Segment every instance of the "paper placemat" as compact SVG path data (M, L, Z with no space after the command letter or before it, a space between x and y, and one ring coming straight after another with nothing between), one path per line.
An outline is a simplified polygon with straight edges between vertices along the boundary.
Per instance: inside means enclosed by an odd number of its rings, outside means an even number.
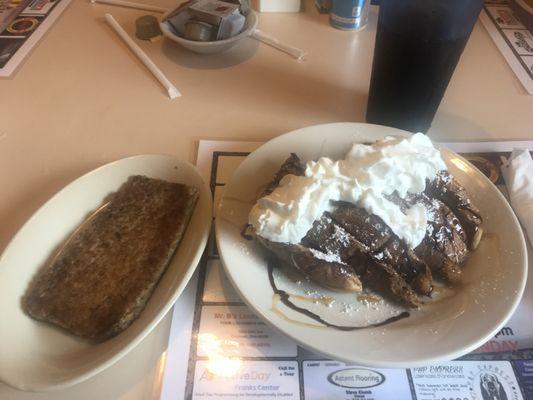
M372 400L385 399L452 400L479 399L533 399L533 284L531 274L522 302L508 324L494 337L474 352L454 361L421 368L403 369L387 369L367 368L326 359L303 348L271 328L249 310L236 293L225 275L217 254L213 234L198 271L174 307L165 371L162 386L161 399L225 399L230 398L253 399L361 399ZM216 205L233 172L243 159L262 143L254 142L200 141L197 164L204 178L209 181ZM533 150L533 142L484 142L480 143L445 143L446 147L460 153L483 170L505 194L505 187L499 172L500 156L507 156L513 147L526 147ZM490 380L499 391L499 397L491 397L482 385Z
M67 6L71 0L0 0L0 77L9 77L20 65L24 59L44 34L50 28Z
M528 93L533 95L533 35L520 21L516 16L509 4L509 0L486 0L482 11L480 15L480 19L483 25L502 54Z

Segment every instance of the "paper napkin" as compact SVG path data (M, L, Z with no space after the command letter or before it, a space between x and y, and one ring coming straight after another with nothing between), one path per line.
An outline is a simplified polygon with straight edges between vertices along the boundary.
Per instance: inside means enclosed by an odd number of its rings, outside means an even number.
M531 245L533 246L533 161L528 149L514 149L509 158L503 162L501 169L506 184L510 199L510 203L527 233Z

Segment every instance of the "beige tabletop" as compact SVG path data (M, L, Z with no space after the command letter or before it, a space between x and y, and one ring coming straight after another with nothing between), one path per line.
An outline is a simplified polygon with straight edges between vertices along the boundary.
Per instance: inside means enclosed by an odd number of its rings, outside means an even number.
M227 53L216 56L198 56L181 49L166 40L138 43L182 93L183 97L171 101L156 81L104 22L103 14L108 11L132 35L135 19L146 12L73 0L69 7L12 78L0 81L0 251L29 216L54 193L76 177L104 163L133 154L150 153L168 153L190 161L195 160L197 142L200 138L263 140L308 125L338 121L364 121L375 31L376 9L372 9L369 26L359 33L340 31L329 27L327 15L319 15L309 1L305 12L297 14L260 14L259 29L309 52L307 60L301 63L274 49L249 39ZM434 140L448 141L533 139L533 97L527 94L481 25L477 24L446 93L430 133ZM164 354L170 321L168 315L137 348L105 372L75 387L50 394L20 393L0 383L0 399L137 399L158 396L160 360ZM143 0L164 7L172 7L173 0Z

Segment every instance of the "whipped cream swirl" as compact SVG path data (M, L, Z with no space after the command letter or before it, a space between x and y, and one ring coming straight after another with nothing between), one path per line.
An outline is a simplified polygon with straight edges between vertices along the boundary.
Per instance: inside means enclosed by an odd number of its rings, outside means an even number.
M371 145L355 144L347 154L344 160L334 161L325 157L306 163L305 176L286 175L281 181L278 187L270 194L258 200L249 215L249 222L255 229L257 234L273 242L299 243L318 218L325 212L333 209L332 201L343 201L352 203L379 217L390 227L393 232L411 248L415 248L425 236L427 221L426 209L420 204L412 206L404 214L398 206L384 197L396 191L402 199L408 194L418 194L425 190L426 179L433 180L438 171L447 169L439 151L435 148L428 137L419 132L407 138L395 137L388 137Z

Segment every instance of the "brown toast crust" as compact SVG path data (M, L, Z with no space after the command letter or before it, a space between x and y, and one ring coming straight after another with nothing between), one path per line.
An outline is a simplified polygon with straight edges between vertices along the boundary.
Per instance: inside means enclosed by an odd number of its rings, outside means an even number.
M138 316L145 306L167 266L183 235L198 198L198 192L196 188L141 176L132 176L124 183L107 204L103 206L81 225L65 243L51 262L39 271L28 288L22 300L23 309L34 318L57 325L76 335L91 339L102 340L115 335L127 328Z

